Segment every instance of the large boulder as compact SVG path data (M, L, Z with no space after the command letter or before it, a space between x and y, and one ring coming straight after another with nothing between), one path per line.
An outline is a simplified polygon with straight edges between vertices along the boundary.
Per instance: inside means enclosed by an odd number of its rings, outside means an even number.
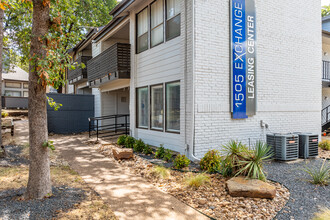
M238 176L240 177L236 177L229 179L226 183L226 185L230 195L234 197L243 197L256 198L260 198L273 199L276 195L276 187L260 180L254 179L248 179L245 177Z
M129 159L133 157L133 149L129 148L122 148L114 147L112 150L113 154L115 159L120 160L125 159Z

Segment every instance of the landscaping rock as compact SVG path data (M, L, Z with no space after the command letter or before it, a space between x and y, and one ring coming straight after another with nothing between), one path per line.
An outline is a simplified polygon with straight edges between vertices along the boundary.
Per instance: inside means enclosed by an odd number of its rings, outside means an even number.
M118 148L116 147L112 149L112 151L113 155L116 160L129 159L133 157L133 149L127 148Z
M276 195L276 187L265 182L259 180L253 179L246 179L246 177L236 177L232 178L226 182L226 186L228 190L230 195L234 197L241 197L256 198L260 198L273 199Z

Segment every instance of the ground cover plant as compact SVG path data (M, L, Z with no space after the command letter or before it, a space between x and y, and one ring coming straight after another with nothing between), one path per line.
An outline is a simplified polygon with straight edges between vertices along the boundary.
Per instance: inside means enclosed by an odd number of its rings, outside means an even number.
M135 139L134 138L130 136L126 136L125 143L124 147L125 146L127 148L133 148L135 143Z
M126 144L125 143L127 136L125 135L121 135L123 136L118 137L117 142L117 144L122 146Z
M319 147L324 150L330 151L330 140L324 140L319 143Z
M150 174L155 177L157 178L166 179L170 178L171 174L170 175L170 170L164 167L159 166L155 166L157 167L153 167L150 171L149 174Z
M159 159L160 159L164 158L165 152L165 148L163 146L162 144L159 148L158 147L155 153L155 157Z
M330 218L330 209L328 208L321 208L319 212L315 213L313 219L311 220L329 220Z
M151 147L150 148L150 144L149 146L148 144L144 146L143 152L145 155L149 155L153 153L153 151Z
M328 185L330 181L330 167L328 163L325 159L320 167L309 167L305 166L304 171L307 172L312 179L313 180L310 180L311 183L319 185Z

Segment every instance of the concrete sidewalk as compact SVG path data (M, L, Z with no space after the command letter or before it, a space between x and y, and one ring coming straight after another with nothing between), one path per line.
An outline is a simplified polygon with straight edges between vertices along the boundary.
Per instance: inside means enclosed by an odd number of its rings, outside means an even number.
M49 138L54 141L54 145L64 159L69 162L72 168L78 172L81 176L94 190L100 194L103 199L109 203L116 216L120 219L127 219L142 220L151 219L155 220L172 219L176 219L203 220L208 218L170 195L158 189L141 177L134 174L123 168L110 158L106 158L95 150L93 146L85 143L89 140L87 135L66 136L56 135ZM23 123L17 124L17 128L21 131L18 135L24 133Z

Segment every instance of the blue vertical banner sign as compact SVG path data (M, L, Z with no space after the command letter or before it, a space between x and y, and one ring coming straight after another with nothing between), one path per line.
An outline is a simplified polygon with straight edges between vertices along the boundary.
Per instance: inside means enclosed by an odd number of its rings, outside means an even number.
M256 51L255 8L254 0L231 0L230 12L231 16L231 70L231 110L233 119L244 119L251 115L255 115L256 111Z

